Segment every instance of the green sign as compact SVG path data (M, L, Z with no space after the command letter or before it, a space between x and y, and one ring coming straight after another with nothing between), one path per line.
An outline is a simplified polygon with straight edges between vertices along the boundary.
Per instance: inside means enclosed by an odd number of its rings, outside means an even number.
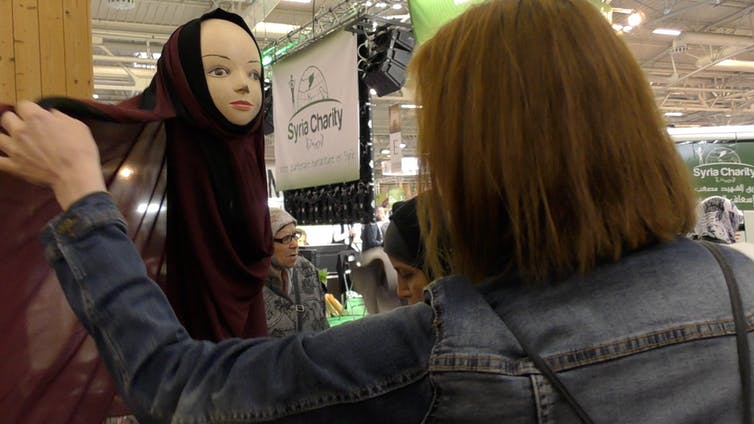
M695 185L695 189L700 199L716 195L725 197L733 201L740 210L754 210L754 142L723 143L692 142L675 145L690 171Z
M420 44L431 38L440 27L446 23L459 15L470 6L476 3L481 3L485 0L408 0L409 11L412 25L412 30L416 38L417 44ZM609 4L611 0L590 0L610 22L612 19L612 8Z
M441 26L459 15L472 4L481 2L483 0L409 0L408 3L412 26L412 30L416 37L417 43L422 43L432 37Z

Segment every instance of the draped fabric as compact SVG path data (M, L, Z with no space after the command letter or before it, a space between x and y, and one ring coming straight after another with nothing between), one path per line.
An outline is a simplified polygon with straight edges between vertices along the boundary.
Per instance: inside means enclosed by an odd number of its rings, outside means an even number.
M207 19L225 19L251 32L240 17L217 9L175 30L163 50L154 79L145 92L116 106L64 98L44 99L38 102L47 108L56 108L87 123L98 145L107 186L129 224L129 235L139 250L151 277L162 286L179 317L194 337L215 341L230 337L253 337L267 334L262 289L273 247L268 214L261 114L245 127L229 123L212 104L203 75L200 52L200 22ZM69 308L46 261L38 237L39 229L60 210L51 191L0 173L0 315L4 329L0 346L0 421L19 423L98 423L106 416L127 412L120 406L113 404L114 389L94 345ZM7 105L0 105L0 112L11 108Z

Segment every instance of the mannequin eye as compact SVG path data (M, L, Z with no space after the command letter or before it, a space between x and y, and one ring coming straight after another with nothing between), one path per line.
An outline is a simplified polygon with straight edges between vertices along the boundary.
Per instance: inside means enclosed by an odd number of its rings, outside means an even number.
M230 74L230 72L227 68L221 67L216 67L209 70L208 74L212 76L218 77L222 77L226 76Z
M249 78L255 81L261 80L260 79L260 75L259 71L253 70L255 71L252 71L248 74Z

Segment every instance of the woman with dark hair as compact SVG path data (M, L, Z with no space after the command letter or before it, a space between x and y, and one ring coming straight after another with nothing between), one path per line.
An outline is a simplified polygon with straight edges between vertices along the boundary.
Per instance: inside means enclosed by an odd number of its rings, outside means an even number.
M417 205L430 270L438 273L446 262L454 274L428 285L424 301L310 335L295 335L283 339L231 340L216 344L192 340L179 324L160 292L147 276L98 174L95 145L74 119L24 103L0 120L11 136L0 136L0 169L52 186L64 211L44 229L44 244L71 306L94 337L103 358L133 408L149 421L242 421L331 422L333 417L346 422L663 422L751 422L751 318L754 314L754 261L726 246L704 245L682 236L694 226L694 198L689 175L668 136L645 76L622 39L589 0L492 0L472 7L441 28L414 52L409 74L416 86L422 187L432 189ZM87 167L71 167L70 157L86 158ZM445 245L447 255L436 254Z
M390 222L384 235L384 252L388 255L389 259L397 274L397 294L399 298L404 299L411 305L424 300L424 288L435 278L425 270L425 257L426 253L421 235L417 212L417 196L407 201L396 202L393 206L393 211L390 217Z
M60 111L85 122L98 144L106 186L129 226L129 237L135 243L151 277L161 285L182 324L194 338L216 341L231 337L253 337L267 334L262 288L272 250L272 237L269 225L264 158L261 55L256 42L242 17L217 9L178 28L164 46L153 81L142 94L115 106L67 98L48 98L38 102L44 107ZM3 309L14 312L4 322L3 358L14 365L1 373L3 381L17 383L0 402L7 418L9 409L21 411L19 417L46 410L38 401L76 406L75 402L51 400L76 393L84 399L109 385L97 384L98 363L91 342L84 343L85 334L69 310L57 308L49 290L59 290L38 243L38 228L60 211L51 192L2 173L0 177L0 249L0 274L12 283L2 284ZM107 406L107 394L102 391L102 401L83 401L74 415L94 423L103 415L83 415ZM31 341L24 343L29 328L35 328ZM72 376L88 376L89 384L80 381ZM41 343L46 349L35 349Z

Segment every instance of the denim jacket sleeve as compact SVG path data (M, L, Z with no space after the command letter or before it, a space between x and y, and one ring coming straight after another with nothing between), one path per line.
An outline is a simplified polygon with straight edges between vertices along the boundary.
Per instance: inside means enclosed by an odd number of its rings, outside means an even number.
M214 422L300 421L313 422L339 420L366 422L419 422L424 416L433 399L427 371L429 354L433 344L432 313L428 305L420 304L333 328L321 333L284 338L230 339L216 344L192 339L178 321L159 287L147 277L143 262L127 236L125 222L107 193L95 193L81 199L47 225L42 234L48 260L54 268L69 303L97 344L100 353L121 392L141 422Z

